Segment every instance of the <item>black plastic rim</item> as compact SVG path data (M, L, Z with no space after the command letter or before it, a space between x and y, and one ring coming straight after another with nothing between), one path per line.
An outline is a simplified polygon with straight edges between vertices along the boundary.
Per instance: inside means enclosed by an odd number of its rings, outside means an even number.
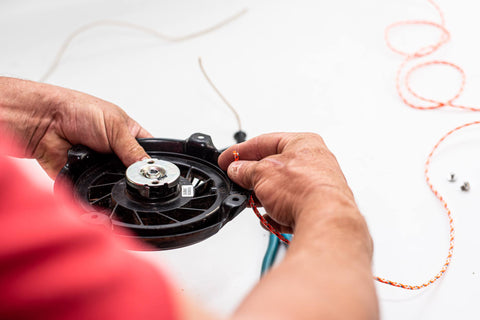
M201 241L216 233L226 223L232 219L245 208L248 192L231 182L226 175L217 165L218 152L208 135L198 133L185 140L155 139L139 139L140 143L151 157L171 162L178 166L181 172L180 185L192 185L195 191L193 197L184 197L180 194L172 198L159 200L150 200L137 197L127 192L125 176L125 167L116 156L99 154L83 146L74 146L69 152L68 162L58 176L55 185L70 185L75 196L86 210L95 209L109 218L114 231L121 234L120 229L126 228L132 231L135 237L151 244L158 249L168 249L181 247ZM91 216L96 219L96 215Z

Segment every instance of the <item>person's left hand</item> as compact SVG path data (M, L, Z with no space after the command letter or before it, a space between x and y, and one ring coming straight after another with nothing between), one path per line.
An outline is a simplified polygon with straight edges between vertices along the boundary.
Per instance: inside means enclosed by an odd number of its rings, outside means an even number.
M117 106L113 104L83 93L50 85L15 79L0 77L0 122L7 131L21 148L19 156L35 158L50 177L55 178L66 162L68 149L75 144L83 144L98 152L106 153L111 152L116 153L123 163L127 166L148 156L144 150L135 139L153 137L149 133Z

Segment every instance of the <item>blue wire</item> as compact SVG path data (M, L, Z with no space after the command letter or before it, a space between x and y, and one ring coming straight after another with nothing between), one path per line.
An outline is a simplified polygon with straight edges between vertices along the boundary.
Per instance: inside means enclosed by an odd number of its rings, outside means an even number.
M291 241L293 237L293 234L282 234L287 240ZM286 243L285 245L288 247L288 246Z
M268 246L265 254L263 260L261 270L261 276L263 276L273 265L275 261L276 256L278 252L278 248L280 243L280 241L277 236L276 236L272 233L270 233ZM292 238L292 234L282 234L286 239L291 240Z
M276 255L277 255L279 243L280 241L274 234L270 233L268 246L265 254L263 260L261 270L261 276L262 276L271 268L274 263Z

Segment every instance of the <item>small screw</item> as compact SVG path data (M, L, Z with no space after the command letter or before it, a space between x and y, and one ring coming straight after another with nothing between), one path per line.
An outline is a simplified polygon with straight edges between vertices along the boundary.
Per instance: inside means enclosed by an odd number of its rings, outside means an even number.
M470 186L469 182L463 182L465 183L461 186L461 190L466 192L470 190Z
M450 182L454 182L456 181L456 177L454 173L450 173L448 181Z

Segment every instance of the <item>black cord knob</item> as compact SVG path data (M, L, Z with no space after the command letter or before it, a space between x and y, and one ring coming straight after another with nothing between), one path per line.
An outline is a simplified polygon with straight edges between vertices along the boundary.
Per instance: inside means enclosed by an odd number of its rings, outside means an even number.
M237 131L234 135L235 136L233 136L236 142L239 143L246 141L247 134L243 131L239 130L241 131Z

